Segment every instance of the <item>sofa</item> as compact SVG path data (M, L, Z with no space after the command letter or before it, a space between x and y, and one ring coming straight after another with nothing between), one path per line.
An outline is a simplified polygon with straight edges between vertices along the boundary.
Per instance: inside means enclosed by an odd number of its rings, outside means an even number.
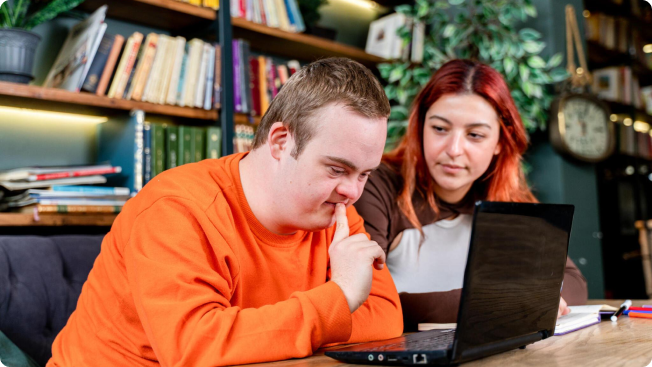
M56 336L65 325L69 317L74 310L83 285L100 251L103 235L10 236L0 236L0 332L4 333L9 340L39 364L43 366L51 356L51 346Z

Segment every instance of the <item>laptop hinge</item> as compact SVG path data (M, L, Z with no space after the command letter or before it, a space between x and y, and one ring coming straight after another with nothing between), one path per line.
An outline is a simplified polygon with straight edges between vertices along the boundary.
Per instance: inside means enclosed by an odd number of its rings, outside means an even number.
M536 342L543 339L543 336L541 332L534 333L509 339L495 342L476 347L469 347L462 351L457 350L460 346L457 340L454 344L452 356L455 363L460 363L510 350Z

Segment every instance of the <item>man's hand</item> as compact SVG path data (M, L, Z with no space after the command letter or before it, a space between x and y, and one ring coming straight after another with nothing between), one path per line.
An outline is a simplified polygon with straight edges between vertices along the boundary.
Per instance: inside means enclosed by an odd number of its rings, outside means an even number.
M562 298L561 297L560 301L558 313L558 318L571 312L570 308L567 305L566 301Z
M375 241L370 241L365 234L358 234L349 237L349 228L345 204L336 204L336 227L332 243L329 250L331 269L331 280L337 284L342 290L352 313L365 302L370 292L372 283L372 265L379 270L383 269L385 262L385 253Z

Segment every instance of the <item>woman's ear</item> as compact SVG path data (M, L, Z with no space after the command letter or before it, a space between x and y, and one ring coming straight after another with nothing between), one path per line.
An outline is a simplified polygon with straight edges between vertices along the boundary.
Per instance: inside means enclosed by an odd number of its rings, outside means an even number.
M496 146L494 151L494 155L498 155L501 152L502 148L501 144L499 141Z
M280 159L282 152L288 149L289 141L292 139L288 130L283 124L282 122L275 122L271 127L268 134L267 142L268 148L269 146L271 156L275 159Z

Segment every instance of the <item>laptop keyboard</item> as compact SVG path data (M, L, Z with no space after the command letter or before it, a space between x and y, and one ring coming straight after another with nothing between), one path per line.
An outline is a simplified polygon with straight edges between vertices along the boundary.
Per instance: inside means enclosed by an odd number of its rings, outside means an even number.
M402 342L384 345L369 349L365 349L365 352L384 351L397 351L401 350L410 351L444 350L450 348L454 340L455 335L455 331L442 330L442 331L426 338L415 338L411 339L410 336L416 337L417 336L422 336L418 334L413 334L406 336Z

